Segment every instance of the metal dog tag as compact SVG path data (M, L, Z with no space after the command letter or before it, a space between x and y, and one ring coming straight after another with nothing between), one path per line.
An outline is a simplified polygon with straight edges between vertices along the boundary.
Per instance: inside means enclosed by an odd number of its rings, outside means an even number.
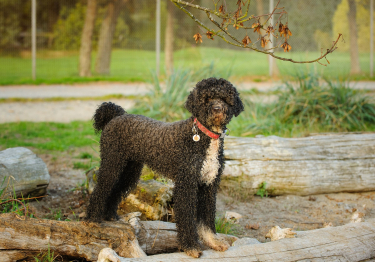
M193 136L193 140L196 142L198 142L200 140L200 136L196 134Z

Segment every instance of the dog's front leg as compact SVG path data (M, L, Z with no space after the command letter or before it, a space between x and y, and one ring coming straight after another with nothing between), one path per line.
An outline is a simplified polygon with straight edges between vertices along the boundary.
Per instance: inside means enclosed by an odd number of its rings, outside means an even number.
M180 247L188 255L197 258L201 256L202 254L199 243L199 239L197 231L196 213L197 205L197 198L198 182L197 178L187 172L181 172L178 176L175 182L174 193L174 211L177 229L177 235Z
M220 182L219 179L217 179L208 185L206 184L200 185L198 191L198 209L197 213L198 217L198 233L200 238L205 245L217 251L225 251L229 248L229 244L223 239L216 234L215 222L216 206L216 196L218 187Z

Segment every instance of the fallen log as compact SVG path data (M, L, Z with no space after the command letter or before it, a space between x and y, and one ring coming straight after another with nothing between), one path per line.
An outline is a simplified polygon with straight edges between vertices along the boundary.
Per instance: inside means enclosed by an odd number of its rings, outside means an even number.
M99 252L104 248L109 248L113 249L122 257L140 257L148 255L178 251L176 224L172 223L159 221L139 221L138 217L142 214L138 213L129 214L121 218L121 220L116 222L107 222L99 224L80 222L66 222L62 221L30 219L24 220L13 214L4 214L0 215L0 262L7 261L32 259L41 253L46 253L48 249L56 255L70 259L74 259L83 258L90 261L98 259ZM227 242L232 243L238 239L233 236L220 234Z
M375 258L375 219L371 219L366 222L360 223L353 223L337 227L333 227L301 232L297 236L297 238L287 238L276 241L260 244L236 246L232 246L225 252L219 252L211 250L203 251L203 254L199 261L221 261L225 262L232 261L277 261L281 262L296 261L345 261L349 262L360 261L368 261ZM189 257L184 253L177 253L156 255L140 258L122 258L115 255L115 253L107 249L103 251L100 262L108 261L112 262L145 261L196 261L196 259Z
M97 260L97 257L101 249L109 247L114 250L122 257L137 257L146 255L139 246L137 239L133 231L133 227L129 223L115 222L108 222L98 225L93 223L30 219L23 220L12 214L2 214L0 217L0 262L32 259L41 253L46 253L49 249L54 255L74 259L83 258L89 261Z
M274 195L290 194L303 195L343 192L375 191L375 134L350 134L336 134L298 138L283 138L275 136L251 138L228 137L225 141L225 151L226 165L221 186L237 190L241 189L254 194L265 181L267 185L266 188L269 194Z

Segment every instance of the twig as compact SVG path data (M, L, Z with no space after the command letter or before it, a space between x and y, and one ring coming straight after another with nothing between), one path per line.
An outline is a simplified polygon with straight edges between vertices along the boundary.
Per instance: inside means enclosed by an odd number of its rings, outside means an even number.
M278 20L279 22L283 15L287 13L284 9L280 13L275 11L279 9L283 9L283 7L279 8L278 6L281 0L279 0L272 12L273 13L268 14L255 16L253 15L247 17L249 7L251 0L248 0L246 13L238 19L238 14L242 8L240 5L237 9L236 12L232 13L228 12L223 14L217 11L217 3L214 2L215 10L213 10L181 0L170 0L181 10L184 12L192 19L201 27L224 40L226 42L231 45L243 48L247 48L257 52L272 56L276 59L289 62L302 64L305 63L312 63L317 62L320 64L325 65L318 61L324 58L329 54L333 52L337 49L337 44L342 34L339 34L338 38L333 43L330 49L327 49L327 51L319 57L313 60L307 61L298 61L288 58L281 57L274 54L274 52L269 51L279 47L279 45L269 49L261 50L255 47L254 48L254 44L251 46L243 44L241 41L229 33L225 28L230 24L234 24L237 28L250 29L250 27L243 26L243 23L255 18L259 18L263 16L268 16L267 20L263 23L262 27L273 16L271 15L280 14ZM197 9L205 12L207 16L212 23L220 29L217 31L210 29L184 7L189 7ZM224 20L221 26L212 16L212 14L216 15L219 18ZM232 40L229 40L224 36L226 35Z

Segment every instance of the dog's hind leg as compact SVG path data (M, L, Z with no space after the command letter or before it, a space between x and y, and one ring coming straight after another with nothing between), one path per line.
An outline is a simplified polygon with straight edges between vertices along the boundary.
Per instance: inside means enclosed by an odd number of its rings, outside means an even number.
M123 158L123 156L116 151L112 150L105 153L105 155L102 151L102 156L101 165L99 169L98 174L97 184L94 189L93 193L90 196L89 204L87 208L86 217L87 220L96 222L100 222L106 217L105 213L108 200L111 195L112 191L115 187L118 182L123 171L127 163Z
M224 240L217 235L215 225L216 203L216 198L217 190L220 181L217 179L208 185L204 184L198 187L198 208L197 212L198 226L198 233L200 238L205 245L217 251L225 251L229 248L229 244Z
M111 193L107 201L105 208L105 213L104 220L118 220L117 210L122 198L127 196L136 186L139 180L143 166L143 163L132 161L128 161L121 174L117 183L112 189Z

